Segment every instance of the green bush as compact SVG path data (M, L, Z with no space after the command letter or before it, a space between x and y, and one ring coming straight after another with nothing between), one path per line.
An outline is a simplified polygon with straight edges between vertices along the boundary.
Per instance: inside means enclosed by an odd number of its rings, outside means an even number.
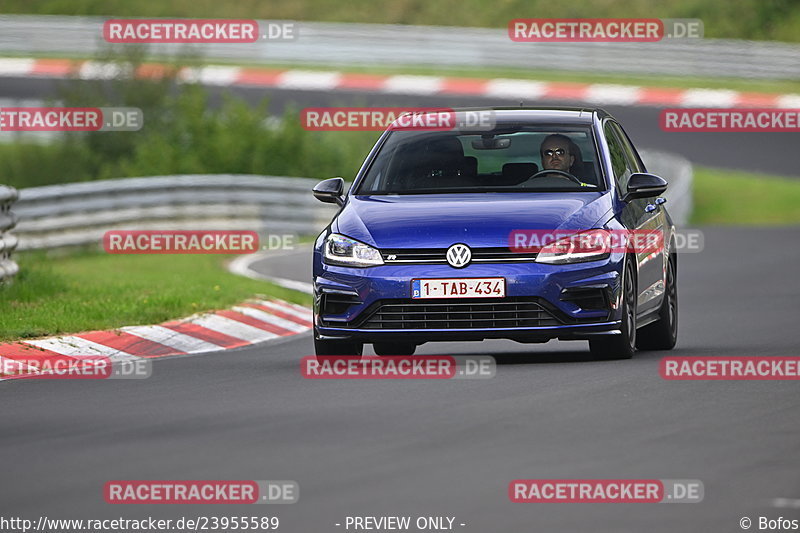
M378 134L374 132L310 132L301 127L298 110L290 109L281 116L270 116L266 99L254 108L242 100L226 94L216 106L202 85L176 83L175 69L160 79L141 79L131 75L139 67L141 54L136 52L116 60L118 75L111 81L73 81L65 86L59 98L66 106L87 107L137 107L143 110L144 127L136 132L98 132L65 134L51 144L37 144L21 140L0 147L0 181L19 188L69 182L125 177L196 173L205 174L223 173L277 175L323 178L339 175L352 179Z

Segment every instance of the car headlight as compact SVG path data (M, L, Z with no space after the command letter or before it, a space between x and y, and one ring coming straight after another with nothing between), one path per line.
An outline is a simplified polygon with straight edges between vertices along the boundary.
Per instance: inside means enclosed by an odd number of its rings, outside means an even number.
M361 267L375 266L384 264L381 254L378 250L370 246L345 236L335 233L328 236L325 242L324 249L324 257L326 263L334 265Z
M578 232L543 246L536 256L535 262L550 264L565 264L599 260L607 258L612 247L611 240L611 232L601 229L595 229L583 232Z

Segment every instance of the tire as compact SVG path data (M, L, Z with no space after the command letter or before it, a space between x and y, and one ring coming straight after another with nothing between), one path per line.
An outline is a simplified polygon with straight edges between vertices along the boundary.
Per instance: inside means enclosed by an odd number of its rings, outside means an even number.
M314 343L315 354L318 356L361 356L363 351L363 343L353 341L339 340L326 340L318 339L315 334Z
M376 354L380 356L408 356L413 355L416 349L417 345L412 343L374 343L373 348Z
M631 359L636 349L636 311L637 289L635 275L630 259L626 264L624 272L623 286L621 334L595 338L589 341L591 353L595 358L605 360Z
M637 348L643 350L669 350L673 349L677 341L678 318L677 297L677 269L675 260L673 255L668 262L665 293L659 313L659 320L640 329L637 338Z

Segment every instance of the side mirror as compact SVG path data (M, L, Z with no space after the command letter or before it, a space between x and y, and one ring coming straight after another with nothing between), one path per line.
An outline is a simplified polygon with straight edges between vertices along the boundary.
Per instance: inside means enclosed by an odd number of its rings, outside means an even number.
M321 181L311 190L315 198L324 203L335 203L341 206L344 204L343 194L344 186L344 180L340 177L336 177Z
M623 196L622 200L627 201L640 198L647 198L661 195L665 192L668 186L667 181L660 177L652 174L644 173L633 173L630 177L627 186L627 193Z

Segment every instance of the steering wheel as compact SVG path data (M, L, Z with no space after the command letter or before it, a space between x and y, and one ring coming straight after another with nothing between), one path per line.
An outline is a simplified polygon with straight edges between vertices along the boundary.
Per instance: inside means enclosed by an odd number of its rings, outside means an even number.
M530 180L536 178L543 175L552 173L564 178L568 179L578 184L583 186L583 182L578 178L572 174L568 172L563 171L554 169L545 169L547 170L542 170L531 176L527 179Z

